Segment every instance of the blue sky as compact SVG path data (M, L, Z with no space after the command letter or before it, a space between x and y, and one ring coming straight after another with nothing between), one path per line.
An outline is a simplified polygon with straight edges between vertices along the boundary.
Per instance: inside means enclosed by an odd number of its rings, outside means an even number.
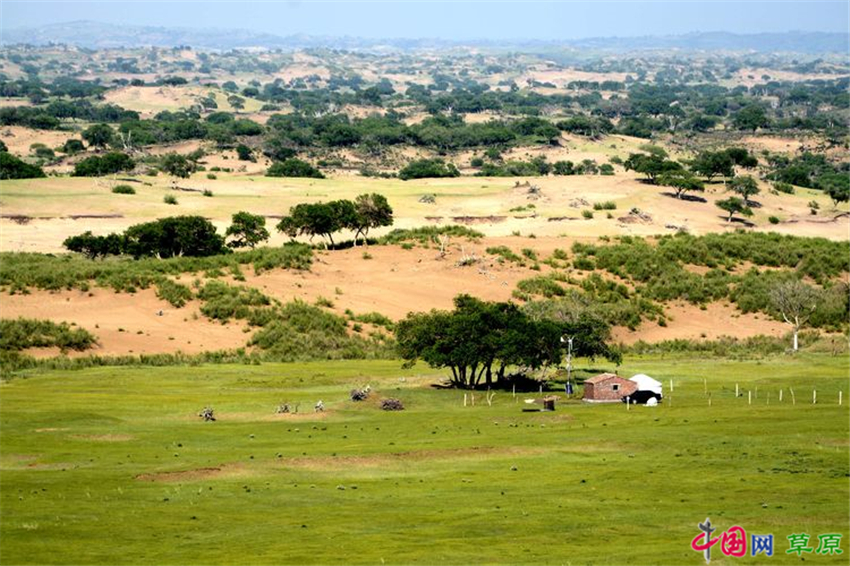
M159 1L99 2L25 0L3 0L0 4L1 28L27 27L78 20L91 20L122 24L191 27L243 28L282 35L298 34L370 37L427 37L453 39L568 39L605 36L671 35L698 31L728 31L738 33L776 32L793 30L847 32L850 4L846 1L705 1L647 2L638 0L608 1L493 2L481 1L376 1L200 2Z

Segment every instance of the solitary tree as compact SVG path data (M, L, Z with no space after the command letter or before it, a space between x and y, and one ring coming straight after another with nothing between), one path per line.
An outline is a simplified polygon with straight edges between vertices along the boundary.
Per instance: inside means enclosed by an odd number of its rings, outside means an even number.
M678 170L663 174L658 177L657 182L659 185L668 186L674 189L676 197L680 199L687 192L704 192L705 188L703 182L692 174L684 169Z
M837 184L831 184L824 190L832 200L835 207L837 207L840 202L846 202L850 201L850 187L845 183Z
M729 213L728 222L732 221L734 214L739 213L744 216L749 217L753 215L752 210L748 207L743 199L736 197L731 197L727 199L717 201L716 205L723 210Z
M112 128L106 124L95 124L82 132L83 139L91 146L99 148L104 148L113 142L115 134Z
M746 175L742 176L737 176L732 179L729 184L729 189L743 197L746 206L750 205L749 197L753 196L759 193L760 191L756 181L752 176Z
M818 305L821 293L816 289L798 280L793 280L779 283L772 288L769 295L771 304L781 315L787 324L791 324L793 329L793 352L798 351L798 333L802 326L806 324Z
M252 250L257 244L268 240L270 235L268 231L265 227L266 219L260 215L256 215L243 211L241 211L232 215L232 224L226 231L226 237L231 237L233 238L227 245L232 248L250 247Z
M656 151L650 154L631 154L624 164L625 170L631 170L646 175L647 179L650 183L655 184L659 176L666 173L670 173L682 169L682 165L675 161L667 159L661 152ZM656 146L646 146L654 148Z
M729 177L733 176L734 172L733 168L734 164L732 158L727 152L721 151L716 152L706 151L698 155L690 164L691 170L696 174L704 176L710 182L716 176Z
M195 168L193 163L186 158L185 156L174 153L169 153L163 158L160 166L162 171L175 177L184 178L188 178Z
M354 225L355 232L354 241L356 246L358 236L362 235L367 246L369 229L386 226L391 226L393 222L393 210L384 196L376 193L370 194L362 194L357 197L354 204L356 213Z

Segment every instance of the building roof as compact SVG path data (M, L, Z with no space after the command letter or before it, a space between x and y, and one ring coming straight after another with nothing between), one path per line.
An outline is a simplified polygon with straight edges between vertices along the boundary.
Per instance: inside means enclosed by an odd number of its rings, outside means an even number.
M585 380L584 384L585 383L597 384L612 378L624 379L619 376L615 374L609 373L604 373Z

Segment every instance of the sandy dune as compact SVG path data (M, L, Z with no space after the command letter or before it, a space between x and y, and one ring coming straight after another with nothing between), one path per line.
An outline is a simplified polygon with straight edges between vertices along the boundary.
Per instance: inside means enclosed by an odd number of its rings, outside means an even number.
M134 294L118 294L106 289L94 289L90 292L74 291L51 292L34 290L28 295L2 295L2 318L24 317L57 321L73 322L91 332L98 338L99 345L84 354L109 355L172 353L180 351L188 353L243 347L247 338L240 324L223 325L205 318L198 311L198 303L193 301L180 309L175 309L168 303L157 298L153 289L142 290ZM40 350L32 353L43 355L56 355L53 350Z

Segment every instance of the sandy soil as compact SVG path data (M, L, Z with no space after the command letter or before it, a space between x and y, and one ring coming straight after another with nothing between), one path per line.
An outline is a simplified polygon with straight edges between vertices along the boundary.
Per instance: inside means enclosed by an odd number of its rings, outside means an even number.
M370 246L367 251L373 259L363 259L364 248L322 253L317 257L310 272L284 271L280 270L247 277L247 284L283 301L299 298L312 302L319 296L330 299L334 304L334 310L340 314L349 309L358 314L376 311L397 321L411 311L421 311L433 308L450 309L455 295L466 293L485 299L503 301L509 299L518 281L529 276L530 270L523 268L498 266L494 257L486 254L484 249L493 242L478 244L456 241L444 259L439 259L439 249L418 247L407 251L395 246ZM459 267L455 264L465 254L484 259L479 265Z
M94 349L73 355L112 355L166 353L182 352L189 353L242 347L249 336L243 333L241 324L224 325L209 320L199 314L197 302L192 302L177 310L167 302L157 298L153 289L142 290L134 294L118 294L106 289L94 289L90 292L74 291L51 292L34 290L28 295L2 295L2 318L22 317L57 321L73 322L94 334L100 342ZM51 348L27 352L41 357L57 355Z
M666 306L665 311L668 316L668 327L662 327L653 322L645 322L635 331L620 327L613 329L614 341L630 344L642 339L647 342L676 339L716 339L722 336L729 336L737 338L744 338L757 335L781 336L789 331L788 326L768 318L762 314L744 314L736 310L733 305L726 303L710 303L704 311L696 306L685 303L677 303Z
M477 244L455 239L444 259L434 247L405 250L396 246L368 247L372 259L364 259L364 247L333 252L318 252L311 272L277 270L256 275L246 268L246 284L284 302L297 298L313 303L319 296L332 300L334 313L342 315L347 308L357 314L378 312L398 321L412 311L451 308L454 296L465 292L485 300L508 301L519 280L549 271L546 265L538 272L511 264L500 265L484 251L487 246L507 245L516 252L526 247L534 248L541 258L548 257L556 247L569 248L573 240L517 238L487 238ZM82 354L117 355L183 351L187 353L243 347L249 337L241 323L221 324L205 319L199 312L195 300L179 310L156 298L154 290L144 290L132 295L115 293L105 289L95 289L90 293L75 290L58 292L34 291L28 295L3 295L1 315L5 318L23 317L73 322L95 334L100 342L95 349ZM730 304L710 304L705 311L687 303L677 303L665 308L669 318L667 328L645 322L635 333L624 328L614 329L615 340L627 343L679 338L712 339L723 335L746 337L759 334L781 335L788 330L783 324L767 319L763 315L741 314ZM473 255L481 259L475 266L457 267L457 259ZM58 355L57 349L34 349L27 353L40 357Z
M10 153L20 156L26 156L31 153L30 146L35 143L43 143L48 147L54 149L61 147L69 139L75 137L79 139L80 135L72 132L49 130L35 130L19 126L4 126L0 128L0 138L6 144L9 149Z

